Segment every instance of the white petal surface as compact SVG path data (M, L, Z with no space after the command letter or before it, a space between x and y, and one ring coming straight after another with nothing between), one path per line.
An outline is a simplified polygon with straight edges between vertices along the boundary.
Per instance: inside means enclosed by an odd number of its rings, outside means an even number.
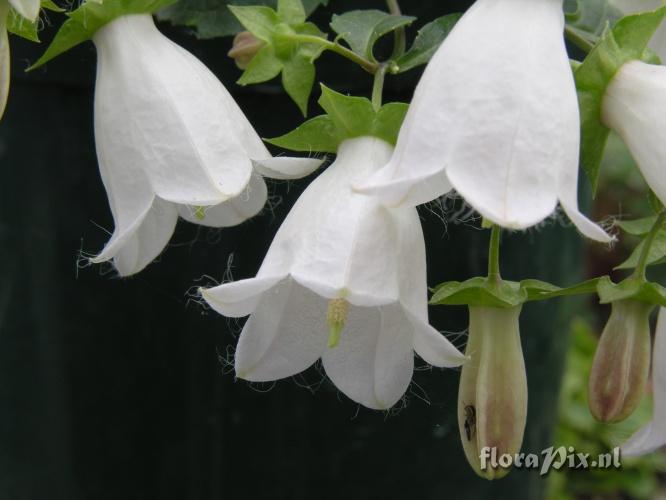
M415 352L425 361L433 366L442 367L456 367L462 365L467 359L446 337L427 323L417 318L411 316L407 314L414 330L414 338L413 343Z
M169 202L156 198L151 208L138 229L115 256L113 260L116 268L121 276L129 276L142 270L156 258L163 251L174 232L178 217L176 206Z
M392 147L380 139L365 137L346 141L341 145L337 160L309 185L294 206L275 237L257 277L281 275L287 271L300 283L327 298L343 297L355 305L376 305L397 302L399 295L396 267L397 247L397 228L391 212L380 205L375 198L353 192L350 184L367 176L378 169L390 156Z
M646 64L638 61L632 61L622 66L608 87L603 101L602 112L603 122L618 133L627 145L638 165L646 181L662 203L666 203L666 176L663 169L666 164L666 143L663 132L666 125L666 67Z
M202 296L213 309L222 314L228 317L243 317L249 315L256 309L263 294L285 278L287 275L276 275L274 276L264 276L223 284L213 288L200 290Z
M95 34L94 39L98 52L98 63L103 69L97 80L95 101L106 127L115 131L126 127L130 141L122 141L110 134L104 138L113 169L123 163L133 163L145 172L155 193L163 199L177 203L195 205L213 205L240 194L249 181L252 167L246 148L236 134L241 124L234 122L240 112L230 112L230 97L220 82L191 54L171 42L157 30L150 15L130 15L121 17L106 25Z
M649 453L666 444L666 315L665 308L660 308L654 346L652 369L653 401L653 416L652 421L633 435L622 447L622 454L626 456L634 456Z
M409 385L413 370L413 358L411 326L404 316L399 305L393 305L379 308L351 307L346 325L341 335L339 346L332 348L326 348L322 360L327 374L338 388L351 399L369 408L381 410L389 408L399 401Z
M18 12L21 16L30 21L35 21L39 15L41 0L9 0L10 5Z
M259 382L277 380L297 374L311 366L321 355L325 347L328 335L326 320L327 301L290 280L286 280L263 294L257 307L244 326L236 351L235 366L237 377L247 380Z
M243 192L236 197L217 205L201 208L203 217L198 216L197 208L189 206L179 205L179 213L182 218L192 223L216 228L236 226L258 214L264 206L267 198L267 190L266 185L262 177L257 174L253 174L249 184Z
M277 157L273 158L268 158L264 160L255 160L254 163L255 170L264 176L275 179L283 180L300 179L316 171L323 163L323 159L311 158Z

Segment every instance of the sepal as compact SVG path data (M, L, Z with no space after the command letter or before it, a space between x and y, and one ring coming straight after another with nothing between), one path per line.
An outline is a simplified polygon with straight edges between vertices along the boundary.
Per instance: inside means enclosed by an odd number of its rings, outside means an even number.
M177 0L106 0L102 2L87 1L78 8L67 13L68 19L63 23L51 44L44 53L28 70L35 69L61 54L82 43L91 39L98 30L113 20L126 15L153 13L162 8L175 2Z

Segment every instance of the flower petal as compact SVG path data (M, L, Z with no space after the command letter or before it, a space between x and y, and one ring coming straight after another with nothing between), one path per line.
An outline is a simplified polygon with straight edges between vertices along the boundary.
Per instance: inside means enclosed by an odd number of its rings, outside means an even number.
M169 202L156 198L151 208L138 229L127 241L114 257L114 265L121 276L128 276L139 272L149 264L163 251L173 234L178 218L176 206Z
M376 409L388 409L400 400L410 383L413 370L412 327L405 317L399 305L394 305L380 308L350 307L349 315L338 345L333 348L327 348L322 358L326 372L336 386L351 399L369 408Z
M252 313L257 307L263 294L269 290L286 277L285 275L274 275L253 278L224 284L208 289L200 289L201 295L212 308L221 314L228 317L243 317Z
M192 223L216 228L236 226L258 214L264 206L267 198L267 190L265 182L260 175L254 174L244 192L234 198L214 206L196 208L179 204L179 213L182 218Z
M290 280L285 280L263 295L255 310L246 323L241 334L236 351L235 366L237 376L245 380L261 382L281 379L297 374L311 366L321 355L325 347L328 334L326 324L327 301Z
M134 163L145 172L156 194L166 200L181 204L200 205L213 205L240 194L249 181L252 167L247 151L237 135L237 126L229 109L229 95L218 80L191 54L171 42L157 30L150 15L128 15L116 19L99 30L94 37L98 53L98 73L95 96L96 123L113 131L126 128L129 140L121 140L111 133L102 138L114 164Z
M32 22L36 20L39 14L41 4L40 0L9 0L10 5L23 17L28 20Z
M282 180L299 179L308 176L319 168L325 160L314 158L277 157L260 160L255 160L253 163L256 171L266 177Z
M452 187L444 171L440 170L432 174L421 177L415 172L410 172L414 175L407 177L394 179L391 172L395 171L396 162L392 159L392 162L368 179L354 186L354 190L361 193L380 197L383 203L390 207L409 206L415 206L435 199L451 191Z
M655 338L653 357L652 373L653 395L653 416L652 421L633 435L627 442L622 445L621 449L624 456L635 456L649 453L666 444L666 308L660 308Z
M666 67L647 64L639 61L631 61L622 66L607 88L602 105L602 119L605 125L616 131L627 145L647 183L662 203L666 203L666 177L663 170L666 160L666 143L663 137L666 112Z
M425 361L433 366L442 367L456 367L462 365L467 359L446 337L427 323L406 312L407 316L410 320L414 330L414 349L419 356Z

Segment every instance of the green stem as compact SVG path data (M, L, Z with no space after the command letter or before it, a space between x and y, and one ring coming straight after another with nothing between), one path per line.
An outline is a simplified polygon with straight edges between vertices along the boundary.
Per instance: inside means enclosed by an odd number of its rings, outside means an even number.
M373 75L376 74L379 69L379 64L373 62L359 55L339 44L323 38L312 35L297 34L288 35L290 40L298 42L315 44L319 45L325 49L336 53L348 59L357 64L365 70Z
M372 93L372 104L375 111L379 111L382 105L383 97L383 92L385 77L388 67L386 64L381 64L378 69L374 76L374 81Z
M492 227L489 247L488 268L488 277L489 281L500 282L501 280L499 260L499 256L501 233L501 227L493 223Z
M657 218L654 224L643 243L643 247L637 265L633 274L633 277L644 280L646 279L646 270L651 248L657 235L661 229L666 218L666 211L662 211Z
M571 42L579 48L588 54L596 45L590 41L580 34L576 29L566 25L565 28L565 37Z
M395 30L394 35L395 39L394 48L391 58L393 61L399 58L406 52L406 32L404 27L401 27ZM386 0L389 12L392 15L399 16L403 14L397 0Z

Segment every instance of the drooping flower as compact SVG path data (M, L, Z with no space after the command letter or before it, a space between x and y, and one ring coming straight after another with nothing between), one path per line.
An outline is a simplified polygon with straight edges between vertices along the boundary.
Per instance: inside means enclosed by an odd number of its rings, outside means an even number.
M374 172L390 158L392 146L378 138L361 137L347 140L340 145L336 161L307 188L281 226L256 277L203 290L202 295L215 311L230 317L250 316L244 327L236 350L235 367L238 377L251 381L271 381L291 376L305 370L320 358L329 377L345 395L369 408L384 409L394 405L405 392L411 380L414 350L429 364L437 366L456 366L465 361L463 355L428 323L424 240L417 211L410 207L385 208L376 198L355 193L351 186Z
M478 0L460 20L433 57L420 82L400 133L395 153L389 163L371 179L356 187L363 192L379 194L387 204L409 203L414 205L430 201L454 188L486 219L507 228L524 229L548 217L556 207L558 200L567 214L582 233L591 238L606 242L611 238L579 212L577 199L578 161L580 140L579 115L576 90L563 38L564 21L561 0ZM516 47L522 48L520 57L515 56Z
M519 329L519 318L522 307L502 308L473 306L469 308L470 319L469 334L466 353L471 359L463 366L458 397L459 431L466 457L475 472L480 476L491 480L503 477L510 471L498 463L496 458L506 454L513 456L520 451L526 422L528 397L526 374Z
M666 67L649 64L639 61L631 61L622 65L607 87L602 104L602 122L619 134L628 147L647 183L662 203L666 203L666 177L663 172L666 164L666 142L663 137L666 124Z
M172 234L179 214L190 222L217 227L236 225L260 211L266 199L266 189L263 179L253 172L253 162L258 171L283 178L304 176L318 167L319 160L272 158L248 120L221 83L198 59L162 35L149 14L121 16L102 27L92 36L98 52L98 64L95 94L95 132L98 160L115 222L114 234L103 250L92 262L102 262L112 259L120 274L126 276L140 271L162 251Z
M661 308L659 312L653 352L652 373L653 401L653 416L651 422L634 434L627 442L622 445L622 453L626 456L634 456L649 453L666 444L666 312L666 308Z
M594 359L589 379L588 398L591 413L598 420L604 422L620 422L633 413L642 399L649 372L651 343L650 334L649 317L654 305L632 299L613 301L611 315L602 333Z

